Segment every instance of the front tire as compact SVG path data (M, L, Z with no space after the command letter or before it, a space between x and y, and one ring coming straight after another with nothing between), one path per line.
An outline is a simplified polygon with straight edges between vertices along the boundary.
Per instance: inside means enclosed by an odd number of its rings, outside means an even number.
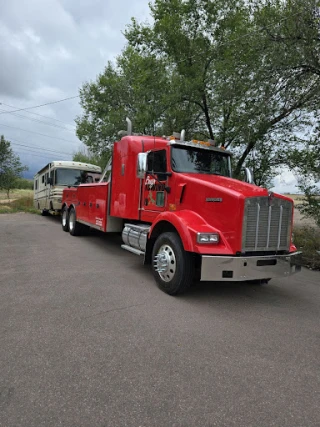
M64 206L62 210L61 217L61 222L63 231L68 232L69 230L69 214L68 210L66 206Z
M166 293L170 295L176 295L185 292L190 286L194 277L194 262L193 255L190 253L185 251L179 236L174 232L165 232L158 237L154 245L152 253L152 266L153 274L159 288Z

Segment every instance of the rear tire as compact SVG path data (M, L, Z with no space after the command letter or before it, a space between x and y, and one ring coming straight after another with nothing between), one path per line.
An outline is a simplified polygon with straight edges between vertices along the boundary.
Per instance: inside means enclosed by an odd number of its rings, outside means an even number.
M78 222L76 220L76 212L74 208L73 207L70 209L69 216L69 233L73 236L77 236L81 235L84 229L84 226Z
M47 216L49 214L48 210L44 209L41 209L41 215L43 216Z
M61 222L63 231L68 232L69 230L69 214L68 210L66 206L64 206L61 213Z
M153 274L159 288L166 293L170 295L176 295L185 292L190 286L194 277L194 262L193 255L190 253L185 251L179 236L174 232L165 232L158 237L154 245L152 253L152 268Z

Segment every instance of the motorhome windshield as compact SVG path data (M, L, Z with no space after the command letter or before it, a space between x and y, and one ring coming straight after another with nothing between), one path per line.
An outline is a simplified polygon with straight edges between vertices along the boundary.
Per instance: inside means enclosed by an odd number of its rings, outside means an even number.
M59 185L72 186L78 185L82 183L90 183L94 182L97 175L97 173L88 171L73 169L68 169L60 168L55 170L55 185Z
M173 146L171 159L172 165L172 169L176 172L219 175L230 177L231 175L230 160L230 155L211 150L206 150L199 148L177 146Z

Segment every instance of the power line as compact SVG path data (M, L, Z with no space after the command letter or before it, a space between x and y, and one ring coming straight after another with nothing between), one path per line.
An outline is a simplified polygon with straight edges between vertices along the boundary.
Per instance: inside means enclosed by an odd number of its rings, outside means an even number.
M22 108L11 111L11 113L28 110L31 109L43 107L43 106L50 105L62 102L73 99L79 98L79 95L75 96L62 99L55 101L54 101L39 105L30 107ZM9 112L2 112L0 115L8 113Z
M11 144L14 145L20 146L22 147L26 147L33 150L40 150L36 152L45 151L52 153L54 153L71 156L74 155L71 153L61 152L57 150L53 150L47 149L37 146L32 146L15 142L10 141Z
M8 136L7 138L8 142L12 143L12 141L15 141L21 144L27 144L26 146L34 148L39 148L48 151L54 151L60 154L64 154L73 156L73 153L70 153L62 152L58 150L51 150L38 146L33 145L29 145L28 146L29 142L23 141L19 139L19 140L13 137Z
M51 123L40 120L35 118L24 116L20 114L14 113L6 110L0 109L0 111L7 112L10 114L12 114L14 116L19 117L33 121L39 123L43 124L64 130L75 133L74 132L74 130L72 130L54 123Z
M39 116L47 119L56 121L71 127L75 128L75 126L68 123L66 123L58 119L51 117L47 116L37 113L29 111L26 111L27 114L31 114ZM2 104L0 101L0 105L3 105L11 108L18 109L18 107L7 104L2 102ZM9 113L13 113L13 111L6 111ZM20 110L22 109L20 108L19 108Z
M24 154L29 154L33 156L31 157L39 157L47 159L52 159L52 157L48 152L47 156L44 152L44 154L37 154L34 152L24 148L20 149L19 148L19 153L20 152ZM64 157L66 156L61 156ZM59 159L62 160L64 159Z
M68 140L63 138L55 137L48 135L40 133L33 131L28 130L19 128L17 127L4 124L0 123L0 126L3 126L19 130L36 134L42 136L54 139L58 139L63 141L68 142L75 144L78 142L74 141Z

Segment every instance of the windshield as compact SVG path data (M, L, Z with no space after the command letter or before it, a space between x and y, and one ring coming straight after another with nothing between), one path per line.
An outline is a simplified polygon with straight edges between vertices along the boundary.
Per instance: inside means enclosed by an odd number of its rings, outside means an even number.
M172 155L171 159L172 165L172 169L176 172L220 175L230 177L231 175L229 155L211 150L206 150L199 148L175 146L176 147L172 147Z
M74 169L64 169L62 168L55 171L55 185L60 185L71 186L78 185L82 183L90 183L94 182L100 175L95 172L86 171Z

